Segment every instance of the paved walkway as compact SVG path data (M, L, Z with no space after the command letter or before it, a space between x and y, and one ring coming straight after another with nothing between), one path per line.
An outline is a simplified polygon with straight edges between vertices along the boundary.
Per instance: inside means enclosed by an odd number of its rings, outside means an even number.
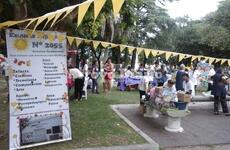
M230 145L228 144L226 145L216 145L202 146L192 146L182 147L166 148L163 150L230 150Z
M201 150L206 150L213 149L217 148L218 149L222 147L214 146L213 145L230 144L230 118L222 115L218 116L214 116L212 113L213 105L212 103L198 103L190 107L190 111L191 109L192 114L182 120L182 125L186 131L182 133L170 133L164 130L164 126L166 125L167 119L165 116L161 116L161 117L157 119L153 119L145 118L139 114L137 107L133 107L128 109L127 108L123 109L119 109L120 112L139 128L145 133L158 143L159 145L167 150L196 150L194 149ZM211 145L213 146L199 146L200 145ZM229 145L225 145L229 148L226 148L230 150Z
M78 150L154 150L154 148L152 148L156 145L148 144L139 144L141 145L136 145L120 146L105 147L93 148L89 148L75 149Z

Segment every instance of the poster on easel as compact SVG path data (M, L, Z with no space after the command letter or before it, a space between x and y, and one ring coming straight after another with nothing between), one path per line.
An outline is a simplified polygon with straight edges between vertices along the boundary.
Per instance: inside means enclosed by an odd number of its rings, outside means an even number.
M11 150L32 147L46 144L71 140L71 132L69 112L69 106L67 84L67 64L66 37L66 33L47 31L17 30L13 29L7 29L6 34L7 52L9 67L8 66L9 76L9 149Z

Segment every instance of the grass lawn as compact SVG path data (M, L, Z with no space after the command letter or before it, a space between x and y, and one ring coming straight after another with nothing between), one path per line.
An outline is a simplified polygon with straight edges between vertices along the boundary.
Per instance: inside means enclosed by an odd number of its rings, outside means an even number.
M102 93L98 95L93 94L89 91L88 97L88 101L76 102L70 102L70 108L72 135L72 141L42 146L32 149L41 150L59 150L86 147L110 146L119 145L137 144L146 143L146 141L121 120L110 108L109 105L114 104L121 104L138 103L138 92L121 92L114 89L110 94L106 96ZM5 82L0 78L0 117L1 115L0 124L0 145L3 150L7 149L7 136L8 138L7 130L7 126L8 118L7 113L8 109L8 105L2 101L6 101L6 93Z

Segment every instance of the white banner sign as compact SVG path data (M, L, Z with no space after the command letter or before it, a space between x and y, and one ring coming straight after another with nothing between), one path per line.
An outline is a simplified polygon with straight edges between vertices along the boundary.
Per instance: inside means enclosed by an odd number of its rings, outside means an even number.
M66 84L67 83L66 46L66 33L53 32L33 31L15 30L10 29L6 31L7 50L9 67L8 69L9 77L9 88L10 100L9 104L10 109L9 146L9 150L24 148L62 141L71 140L71 133L69 113L68 92Z

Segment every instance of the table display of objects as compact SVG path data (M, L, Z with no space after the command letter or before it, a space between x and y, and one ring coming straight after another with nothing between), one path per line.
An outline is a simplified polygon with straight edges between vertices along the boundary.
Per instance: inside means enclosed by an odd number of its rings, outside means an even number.
M143 79L143 76L133 76L131 77L122 77L118 79L118 86L120 90L121 91L125 91L125 90L127 86L131 86L140 84L141 80L142 77ZM153 77L151 76L144 76L150 83L153 82Z
M175 99L175 95L175 94L170 96L170 95L165 96L163 87L156 87L154 93L155 94L146 95L146 97L142 99L142 103L143 102L146 109L144 114L144 117L152 118L156 118L160 117L160 114L164 114L167 118L167 125L163 128L167 131L172 132L176 132L176 133L185 131L181 125L181 120L184 116L185 117L191 113L187 108L187 103L191 101L191 96L185 93L181 92L179 92L176 96L177 99L178 97L178 101L172 100Z

